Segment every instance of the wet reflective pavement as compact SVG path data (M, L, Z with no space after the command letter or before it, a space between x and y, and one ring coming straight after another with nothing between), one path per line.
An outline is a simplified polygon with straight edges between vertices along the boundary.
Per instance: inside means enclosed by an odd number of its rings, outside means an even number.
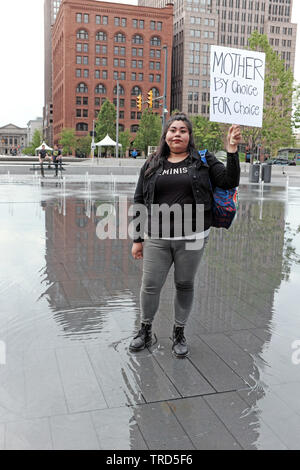
M132 355L128 349L129 340L140 325L139 294L142 264L131 259L131 242L127 240L100 240L95 233L99 218L95 212L102 202L116 201L118 193L132 197L133 185L75 184L11 184L0 184L0 230L1 252L0 289L0 449L300 449L300 323L298 294L300 283L300 188L267 186L262 194L260 186L243 184L240 189L240 206L237 219L229 232L213 229L196 279L194 307L186 330L191 352L186 360L178 360L171 355L172 307L174 290L171 270L162 292L160 307L153 327L159 341L150 349Z

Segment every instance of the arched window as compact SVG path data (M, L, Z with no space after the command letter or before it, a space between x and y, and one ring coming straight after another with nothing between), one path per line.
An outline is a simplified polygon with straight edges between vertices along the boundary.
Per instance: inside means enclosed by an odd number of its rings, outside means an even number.
M130 132L135 133L138 131L139 127L139 125L135 124L130 127Z
M140 87L138 86L134 86L131 91L131 96L137 96L143 93L142 92L142 91Z
M99 41L107 41L107 36L106 32L102 31L98 31L96 34L96 40Z
M122 33L117 33L114 37L115 42L121 43L125 43L126 42L126 38L124 34Z
M160 37L156 36L153 36L150 41L150 44L153 46L159 46L161 45L161 41Z
M106 89L105 85L101 84L98 84L95 89L95 93L98 94L106 94Z
M77 123L76 126L76 131L88 131L88 124L86 123Z
M156 98L160 96L160 94L159 90L155 87L154 87L151 89L153 93L153 98ZM159 100L153 100L153 108L159 108Z
M135 44L143 44L144 40L143 42L143 37L141 35L137 34L133 36L132 39L132 43Z
M86 30L82 29L77 31L77 39L81 39L88 40L89 36L88 37L88 32Z
M79 93L88 93L88 86L84 83L79 83L76 89L76 92Z
M121 95L125 95L125 91L122 85L119 85L119 94ZM117 93L117 86L115 86L113 92L115 96Z

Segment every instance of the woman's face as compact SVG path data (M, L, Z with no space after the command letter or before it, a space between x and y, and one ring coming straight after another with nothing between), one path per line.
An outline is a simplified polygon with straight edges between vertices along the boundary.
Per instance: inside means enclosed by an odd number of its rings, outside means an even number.
M170 127L168 129L166 136L166 141L172 153L182 153L187 151L188 146L190 137L188 129L186 125L183 121L179 120L180 121L175 121L171 123Z

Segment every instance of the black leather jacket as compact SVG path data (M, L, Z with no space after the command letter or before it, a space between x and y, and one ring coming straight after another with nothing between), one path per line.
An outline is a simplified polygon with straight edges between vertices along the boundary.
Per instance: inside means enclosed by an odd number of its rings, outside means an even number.
M225 189L235 188L239 185L240 175L240 165L238 152L234 153L227 153L227 164L226 166L221 162L210 152L206 151L206 165L201 159L197 151L193 151L188 160L188 173L190 177L193 192L196 204L204 204L205 216L205 230L211 226L211 212L213 200L213 188L218 187ZM163 169L162 163L153 174L148 178L144 176L146 170L149 164L148 159L141 169L139 178L134 195L134 203L144 204L149 211L154 200L155 185L158 175L162 173ZM134 242L139 242L143 241L140 237Z

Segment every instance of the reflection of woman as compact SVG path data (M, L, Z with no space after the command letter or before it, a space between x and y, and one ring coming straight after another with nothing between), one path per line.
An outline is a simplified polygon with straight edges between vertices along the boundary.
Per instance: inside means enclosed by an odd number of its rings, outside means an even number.
M141 328L130 344L130 351L139 351L152 344L152 323L159 304L160 293L172 264L174 263L174 278L176 293L174 301L175 321L173 332L173 353L178 357L185 357L189 351L183 331L193 304L193 287L195 275L200 262L207 239L212 221L212 204L213 200L211 185L226 189L233 188L239 185L240 168L237 146L241 139L239 126L232 126L229 130L227 138L227 164L226 168L212 153L206 152L206 163L203 162L195 148L192 132L192 124L183 113L172 116L166 125L156 154L150 157L142 167L133 202L145 204L149 214L152 203L159 205L165 203L169 206L177 203L182 207L189 204L193 209L193 220L196 212L196 205L204 205L204 227L200 233L194 232L193 237L188 236L183 229L180 237L174 237L175 229L174 219L170 221L170 236L162 238L163 222L160 221L158 232L151 234L151 216L149 216L149 229L145 240L138 239L133 243L132 254L135 259L143 259L143 275L140 296L142 317ZM187 244L186 239L195 239ZM193 247L185 248L193 243ZM195 219L192 226L195 227Z

